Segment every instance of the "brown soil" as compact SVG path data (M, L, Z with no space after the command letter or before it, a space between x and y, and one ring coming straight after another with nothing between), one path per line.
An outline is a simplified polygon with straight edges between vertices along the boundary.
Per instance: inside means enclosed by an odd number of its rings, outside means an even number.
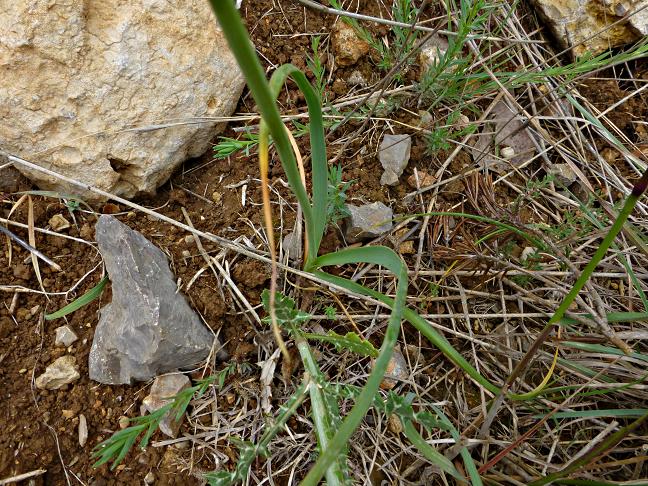
M81 481L84 485L141 484L146 473L153 472L159 484L199 484L189 469L191 451L171 447L149 447L144 451L136 450L113 472L106 465L93 469L89 451L118 428L119 416L136 417L142 398L148 393L145 384L130 386L106 386L91 382L87 376L87 360L100 307L111 299L107 290L99 300L68 316L67 322L80 337L68 350L54 346L55 328L64 324L63 320L43 321L42 314L59 308L94 286L100 278L100 269L95 269L72 294L66 296L50 294L67 292L77 281L101 262L94 246L66 239L38 234L37 246L62 266L64 272L54 272L41 263L42 282L49 299L38 293L19 293L13 314L9 312L14 292L0 290L0 431L0 479L38 469L48 471L35 479L34 484L66 484L63 462L71 484ZM178 221L185 221L180 207L185 207L196 228L231 238L253 234L251 226L260 227L262 219L255 157L238 156L231 160L213 161L210 154L190 162L154 197L141 202ZM333 18L292 4L282 10L273 9L272 0L262 0L243 10L255 43L268 62L277 65L288 61L304 69L310 51L310 37L291 34L331 31ZM400 185L389 189L379 184L381 170L375 156L379 136L377 132L371 139L352 142L347 153L355 155L341 161L346 179L356 180L349 192L350 201L389 201L397 212L419 209L405 206L402 197L413 189L405 182L415 169L434 172L446 154L426 156L424 139L415 136L411 161ZM187 294L192 305L227 344L227 350L236 361L256 361L257 346L255 331L237 312L228 296L217 291L219 284L211 273L205 271ZM170 256L173 272L187 284L205 264L195 246L176 228L112 204L96 210L118 213L123 221L146 236ZM0 258L0 285L15 285L36 290L40 287L26 252L14 244L10 261L5 246ZM38 390L32 382L52 361L66 353L76 357L82 377L70 386L54 391ZM262 264L231 255L232 275L252 304L257 305L270 273ZM627 94L607 81L587 83L587 94L604 108ZM43 229L54 214L69 216L64 205L51 199L35 198L35 225ZM77 223L63 233L92 242L94 216L76 212ZM370 80L378 74L368 58L355 67L338 69L333 77L344 82L356 68ZM620 106L611 118L627 131L633 126L621 122L629 111L645 120L645 106ZM281 100L286 113L301 107L304 101L296 91L287 90ZM84 448L78 444L78 423L80 413L88 419L89 439ZM462 153L450 168L455 174L473 166L471 156ZM451 203L464 187L459 183L440 195L440 204ZM244 97L239 106L240 113L254 111L250 97ZM11 219L27 223L26 202ZM335 234L326 239L327 251L341 244ZM5 196L2 211L6 214L17 196ZM234 186L247 180L246 205L242 205L243 185ZM358 127L352 124L338 135L343 136ZM206 251L219 250L215 245L205 242ZM330 91L331 102L344 91ZM308 142L302 139L299 144L307 155ZM26 231L15 229L16 234L26 239ZM281 170L274 170L275 183L282 174ZM370 12L373 2L365 1L366 10ZM427 359L441 359L432 352ZM182 254L186 249L192 254L187 258Z

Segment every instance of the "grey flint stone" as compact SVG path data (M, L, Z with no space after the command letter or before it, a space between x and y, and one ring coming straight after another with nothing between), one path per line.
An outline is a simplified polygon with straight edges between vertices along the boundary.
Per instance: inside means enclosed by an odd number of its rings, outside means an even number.
M379 148L379 160L384 170L380 181L381 185L396 185L398 181L409 161L411 149L411 137L405 134L397 135L385 134Z
M392 229L393 210L379 201L374 203L361 206L346 205L350 215L346 220L346 228L345 235L347 242L352 243L368 238L375 238Z
M89 356L89 374L91 379L106 384L130 384L134 381L144 381L167 372L190 367L199 363L208 356L214 343L214 337L187 303L183 295L177 292L175 280L164 253L151 243L141 234L131 229L112 216L102 214L96 226L96 239L112 284L112 302L102 309Z

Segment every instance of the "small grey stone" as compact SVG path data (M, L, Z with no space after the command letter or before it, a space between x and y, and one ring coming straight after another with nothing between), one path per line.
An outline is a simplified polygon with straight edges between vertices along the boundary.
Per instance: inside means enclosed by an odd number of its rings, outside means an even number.
M381 178L381 185L394 185L398 183L398 179L402 174L409 161L411 149L411 137L405 134L393 135L389 134L385 134L379 148L379 159L381 164L384 169L384 172Z
M59 327L55 330L56 334L55 341L55 345L59 346L68 347L78 339L78 336L74 332L67 324L63 326Z
M379 201L374 203L361 206L346 205L350 215L346 220L346 240L351 243L359 241L366 238L374 238L388 231L392 228L393 210Z
M555 164L548 168L548 173L554 176L556 181L559 185L566 186L570 186L577 179L577 175L570 166L566 163L562 163L558 164Z
M157 377L154 382L151 388L150 394L144 398L142 404L145 411L151 413L161 408L170 402L173 397L183 390L190 386L190 379L182 373L174 373ZM184 416L179 420L175 420L175 412L171 411L164 415L159 426L161 432L166 435L173 438L177 437Z
M205 359L210 353L215 338L177 290L175 278L171 272L165 255L142 235L108 215L101 215L96 226L96 239L112 283L112 302L104 307L95 333L89 357L89 373L92 380L107 384L130 384L134 381L143 381L165 372L191 367Z
M75 357L70 355L66 355L58 358L52 364L48 366L43 374L36 378L35 383L38 389L54 390L73 382L79 379L80 377Z

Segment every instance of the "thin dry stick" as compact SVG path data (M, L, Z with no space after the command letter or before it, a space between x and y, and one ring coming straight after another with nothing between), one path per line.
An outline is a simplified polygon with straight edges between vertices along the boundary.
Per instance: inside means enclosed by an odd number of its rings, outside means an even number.
M39 258L50 266L57 271L61 271L62 270L60 266L51 260L41 252L32 246L28 243L24 241L12 232L0 224L0 233L4 233L9 239L14 241L32 254ZM9 265L11 262L11 256L9 259ZM11 248L10 242L8 247Z
M48 471L44 469L38 469L32 471L14 476L0 480L0 486L7 485L12 483L16 483L45 474Z
M31 197L32 196L28 196L28 239L30 246L35 247L36 244L35 239L34 224L33 201ZM32 251L31 255L31 259L34 270L41 289L45 293L44 285L43 284L38 261L37 257ZM46 294L46 297L49 301L49 298Z

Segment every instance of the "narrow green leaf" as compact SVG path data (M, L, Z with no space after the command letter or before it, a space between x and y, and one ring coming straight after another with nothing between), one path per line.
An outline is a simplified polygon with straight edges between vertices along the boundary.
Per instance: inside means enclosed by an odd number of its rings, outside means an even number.
M411 421L407 420L402 420L403 424L403 431L412 444L426 457L426 459L443 471L458 479L463 479L462 475L457 470L452 462L424 440L413 425Z
M638 418L648 413L648 409L610 409L606 410L591 410L569 411L556 412L552 416L552 418L559 419L566 418L570 419L577 418L603 418L607 417L624 418ZM546 414L534 414L533 418L543 418Z
M561 343L561 346L574 348L589 352L607 354L615 356L626 356L624 352L616 348L611 347L598 344L592 344L579 342L565 341ZM648 362L648 355L634 352L627 356L642 361Z
M44 315L46 320L54 320L65 316L87 305L100 296L108 281L108 276L104 276L98 284L80 297L74 300L74 301L53 313Z

